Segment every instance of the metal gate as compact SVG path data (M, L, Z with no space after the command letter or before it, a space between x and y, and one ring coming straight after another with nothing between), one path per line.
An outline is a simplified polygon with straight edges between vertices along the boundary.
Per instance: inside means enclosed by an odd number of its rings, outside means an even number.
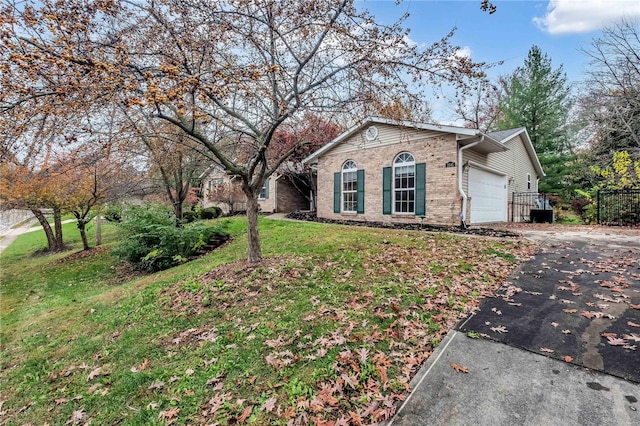
M510 218L511 222L547 222L552 223L554 219L553 214L553 209L546 194L535 192L513 192L510 205Z
M640 189L605 190L597 191L597 218L598 224L622 226L635 226L640 225Z

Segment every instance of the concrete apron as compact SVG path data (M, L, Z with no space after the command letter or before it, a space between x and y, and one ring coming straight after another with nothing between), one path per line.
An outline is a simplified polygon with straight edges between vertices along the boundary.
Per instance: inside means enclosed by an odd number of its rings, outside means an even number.
M640 425L640 385L561 361L485 339L473 339L453 329L442 342L411 382L412 392L399 409L395 417L387 422L387 426L432 425L629 425ZM458 372L452 367L452 363L468 369L468 373Z

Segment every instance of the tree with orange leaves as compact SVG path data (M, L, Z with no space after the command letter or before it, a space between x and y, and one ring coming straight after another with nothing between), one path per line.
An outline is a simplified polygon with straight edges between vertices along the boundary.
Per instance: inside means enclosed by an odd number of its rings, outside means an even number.
M90 249L85 228L98 213L100 209L105 203L114 201L133 192L134 188L138 186L140 178L138 174L127 166L128 158L117 151L113 151L110 145L96 151L90 152L77 151L66 153L58 159L51 169L57 172L55 179L58 197L62 204L63 211L71 213L76 219L76 224L81 236L84 250Z
M0 111L15 117L34 109L53 114L62 103L68 112L84 104L115 102L170 124L194 140L239 181L247 199L248 261L256 262L262 259L258 233L258 196L266 179L308 141L302 140L279 155L272 155L272 140L282 125L301 119L305 112L337 112L346 116L372 103L389 104L400 96L418 100L421 93L408 90L407 75L417 86L449 83L462 90L472 80L484 77L483 66L457 53L458 47L451 44L453 31L427 48L411 43L402 21L389 25L380 24L367 12L356 9L353 0L164 0L74 0L6 1L0 16L1 57L0 62ZM491 2L484 0L481 7L492 13ZM239 149L222 149L230 144ZM242 152L238 157L228 152Z

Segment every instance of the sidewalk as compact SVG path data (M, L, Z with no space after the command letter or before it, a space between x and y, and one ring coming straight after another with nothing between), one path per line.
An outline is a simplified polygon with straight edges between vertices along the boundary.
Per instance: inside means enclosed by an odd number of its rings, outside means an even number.
M43 228L40 226L35 227L34 224L38 223L34 217L33 219L24 222L20 225L16 227L5 229L7 228L0 229L0 253L2 253L7 247L13 243L18 236L22 234L27 232L31 232Z
M0 229L0 254L8 247L13 243L18 236L25 233L38 231L42 230L42 226L38 222L35 216L32 220L28 220L24 222L20 225L15 227L6 229L7 228ZM73 222L75 222L75 219L71 219L62 221L63 224Z
M386 426L443 425L515 425L524 426L561 425L566 426L577 425L640 425L640 388L637 384L561 361L485 339L472 339L454 329L442 342L411 383L413 390L394 418ZM456 372L451 363L468 369L468 373Z

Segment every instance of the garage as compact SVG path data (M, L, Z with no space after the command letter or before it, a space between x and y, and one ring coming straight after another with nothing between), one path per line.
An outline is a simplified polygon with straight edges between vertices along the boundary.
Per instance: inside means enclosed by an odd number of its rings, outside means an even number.
M502 222L507 221L507 176L475 167L470 167L468 176L469 182L468 189L470 200L470 223L473 224L493 222Z

